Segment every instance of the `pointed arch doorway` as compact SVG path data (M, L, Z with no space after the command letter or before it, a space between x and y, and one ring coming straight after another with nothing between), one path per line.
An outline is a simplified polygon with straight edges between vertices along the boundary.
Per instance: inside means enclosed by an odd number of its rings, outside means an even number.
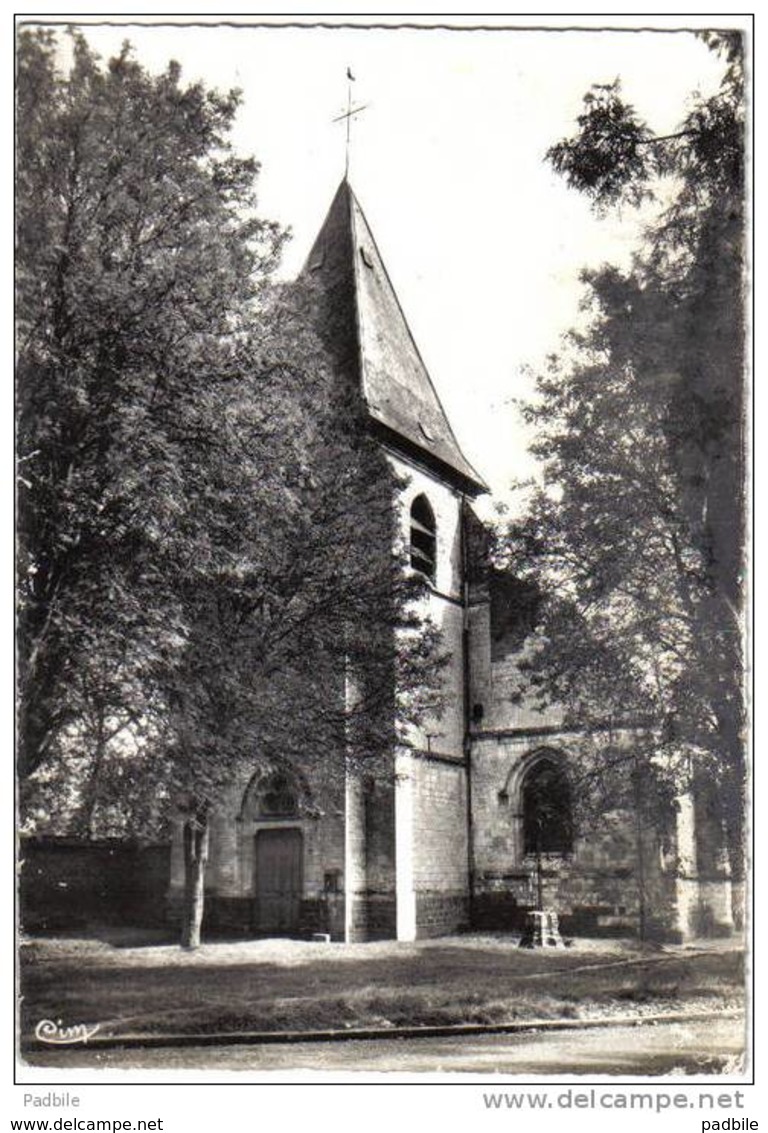
M246 825L248 840L247 853L252 855L252 927L257 934L290 935L299 930L303 895L305 838L300 805L303 784L289 768L255 773L245 790L239 820Z

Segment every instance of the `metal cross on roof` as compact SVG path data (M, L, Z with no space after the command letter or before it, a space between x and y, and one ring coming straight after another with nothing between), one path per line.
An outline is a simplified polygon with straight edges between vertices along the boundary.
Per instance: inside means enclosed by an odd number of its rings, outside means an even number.
M346 121L345 175L345 179L348 178L350 157L351 125L352 118L366 109L369 104L358 105L353 107L352 102L352 83L356 80L349 66L346 72L348 89L347 110L332 120L335 122Z

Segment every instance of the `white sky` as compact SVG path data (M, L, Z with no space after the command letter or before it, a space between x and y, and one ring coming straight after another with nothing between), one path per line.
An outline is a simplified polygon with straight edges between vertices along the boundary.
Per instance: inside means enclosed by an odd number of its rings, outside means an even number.
M353 128L350 180L365 211L419 347L465 453L490 484L497 499L506 496L511 479L531 474L526 438L513 400L530 393L526 367L538 368L578 317L580 269L608 261L626 264L640 230L632 210L602 220L542 161L548 145L573 132L583 95L592 83L621 78L625 96L658 132L670 132L679 123L694 89L710 94L718 85L721 63L690 31L564 30L549 19L550 29L441 30L435 29L146 26L88 27L87 38L104 57L116 52L126 37L135 45L137 58L150 69L162 69L171 57L181 64L184 78L223 88L241 87L245 99L233 135L239 150L255 154L262 164L260 197L263 214L293 229L282 273L294 275L306 255L344 170L344 127L331 121L346 108L346 67L355 73L354 100L369 105ZM707 20L679 16L675 25L700 26Z

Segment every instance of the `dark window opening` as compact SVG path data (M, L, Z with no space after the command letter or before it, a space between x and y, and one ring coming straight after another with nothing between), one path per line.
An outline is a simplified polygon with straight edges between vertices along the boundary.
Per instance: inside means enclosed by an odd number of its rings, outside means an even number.
M566 854L572 852L573 840L571 794L567 777L563 769L553 761L546 759L536 763L526 776L523 786L523 830L524 852L528 854L535 853Z
M434 514L426 496L420 495L414 501L411 508L410 523L410 551L411 567L422 573L434 583L436 574L436 531Z
M338 894L342 891L341 884L341 871L337 869L329 870L324 873L324 883L323 887L326 894Z
M262 786L259 793L259 811L261 816L270 818L281 817L291 817L297 815L298 807L296 794L292 784L287 776L281 773L274 773Z

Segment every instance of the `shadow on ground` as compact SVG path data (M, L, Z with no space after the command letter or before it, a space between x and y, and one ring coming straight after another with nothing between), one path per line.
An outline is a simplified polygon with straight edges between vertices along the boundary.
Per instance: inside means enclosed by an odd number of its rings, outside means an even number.
M630 942L579 942L573 949L529 951L516 948L516 938L497 936L456 937L410 944L388 942L360 945L322 944L285 940L208 943L193 953L183 951L161 934L142 935L141 930L100 930L97 936L38 938L24 943L21 952L22 1026L29 1035L41 1019L62 1019L66 1023L99 1023L103 1034L209 1033L243 1030L265 1031L403 1027L469 1023L496 1024L529 1018L556 1019L620 1018L643 1012L719 1011L741 1007L744 979L743 954L731 945L697 951L678 948L644 953Z

